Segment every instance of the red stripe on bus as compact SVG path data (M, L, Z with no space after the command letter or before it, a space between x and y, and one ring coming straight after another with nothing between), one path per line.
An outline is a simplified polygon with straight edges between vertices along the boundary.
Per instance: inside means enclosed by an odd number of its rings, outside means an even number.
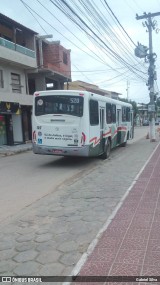
M109 132L103 134L103 137L108 135L111 134L111 131L107 131Z
M126 132L127 128L128 127L118 127L117 129L118 131L125 130Z
M91 142L89 143L94 142L94 144L96 144L100 141L100 137L98 140L97 137L95 137L93 138L88 142Z

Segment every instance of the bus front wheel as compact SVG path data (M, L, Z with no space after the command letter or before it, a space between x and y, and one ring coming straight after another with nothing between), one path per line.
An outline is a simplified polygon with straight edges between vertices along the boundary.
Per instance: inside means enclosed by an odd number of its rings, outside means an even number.
M106 159L109 158L111 149L111 144L109 139L108 138L107 143L105 146L103 154L101 156L102 159Z

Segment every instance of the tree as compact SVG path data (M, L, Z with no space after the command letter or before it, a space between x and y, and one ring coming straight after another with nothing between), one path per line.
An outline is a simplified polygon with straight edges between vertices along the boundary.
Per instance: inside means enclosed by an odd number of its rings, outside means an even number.
M134 118L136 118L136 115L139 114L139 109L138 111L137 103L134 101L123 98L119 98L119 100L124 102L132 104L133 108Z

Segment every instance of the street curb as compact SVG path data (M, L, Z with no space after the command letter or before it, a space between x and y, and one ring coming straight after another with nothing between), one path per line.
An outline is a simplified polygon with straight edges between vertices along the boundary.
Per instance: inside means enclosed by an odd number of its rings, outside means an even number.
M1 152L0 150L0 156L3 157L10 156L18 154L32 150L32 147L27 147L29 148L22 149L11 151L7 151Z

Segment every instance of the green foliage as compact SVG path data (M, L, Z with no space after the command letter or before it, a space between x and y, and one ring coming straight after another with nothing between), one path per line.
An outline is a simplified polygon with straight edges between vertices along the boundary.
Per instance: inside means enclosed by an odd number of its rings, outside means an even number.
M120 98L119 100L124 102L132 104L133 108L134 116L135 118L136 116L139 112L137 105L138 104L134 101L123 98Z

